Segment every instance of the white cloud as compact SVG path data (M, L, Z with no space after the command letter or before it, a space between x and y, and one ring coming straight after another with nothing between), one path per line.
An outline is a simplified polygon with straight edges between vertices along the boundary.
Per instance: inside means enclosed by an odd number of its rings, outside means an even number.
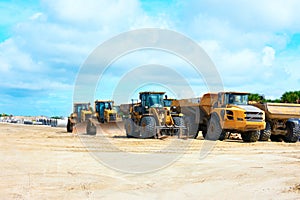
M273 62L275 58L275 51L272 47L266 46L265 48L264 46L263 53L262 61L264 66L272 66Z
M128 23L132 22L136 16L141 14L142 10L140 8L139 2L136 0L127 0L129 1L117 0L108 1L104 0L66 0L62 1L58 0L44 0L43 2L46 8L48 8L48 13L57 21L61 21L73 26L80 27L85 27L89 29L103 29L106 27L112 28L116 25L120 26L124 28L128 25Z
M164 9L156 9L156 13L147 12L143 10L138 0L131 0L127 1L119 0L106 1L102 0L43 0L39 8L26 13L25 17L10 29L14 31L11 38L0 44L0 77L5 87L20 88L47 89L65 91L70 89L80 65L84 62L93 49L106 40L119 33L137 28L152 27L169 28L182 32L198 42L204 48L215 63L220 72L225 85L230 90L238 90L267 93L272 90L276 95L290 88L299 88L300 80L298 69L300 62L297 58L298 52L286 52L287 46L291 39L292 34L300 31L300 16L299 12L300 2L296 0L278 1L265 0L261 1L213 1L209 0L178 2L172 7L172 13L165 12ZM162 62L157 64L179 65L175 58L164 61L159 56L155 59L145 56L141 56L134 58L140 60L128 64L151 62ZM193 81L194 87L202 90L197 81ZM14 10L22 12L21 7ZM187 72L183 75L188 76Z
M161 15L153 17L146 14L141 8L139 1L135 0L124 1L122 0L104 1L92 0L67 0L63 1L43 0L38 9L32 10L10 28L14 32L9 39L0 43L0 69L1 87L6 89L39 90L62 94L71 91L77 73L80 66L91 52L100 44L113 36L125 31L136 28L145 27L169 27L169 20L167 16ZM64 104L72 104L69 101ZM22 8L16 9L22 11ZM40 97L31 97L35 99ZM50 101L56 101L54 98ZM18 92L21 90L13 90Z
M43 13L39 12L36 13L29 17L30 20L38 20L43 18L44 17Z
M296 0L277 1L269 0L255 0L251 1L241 0L242 1L230 0L219 1L215 0L205 0L199 1L195 0L195 1L185 3L185 10L186 14L190 16L199 13L204 13L210 16L214 16L237 27L242 30L252 31L254 29L258 29L262 31L271 31L278 30L295 29L300 30L299 26L300 22L300 18L299 13L300 2Z
M226 88L230 90L244 90L254 92L265 93L270 96L280 96L284 91L300 87L300 78L297 71L299 64L297 60L298 50L292 48L288 46L293 34L300 31L300 16L299 12L300 2L292 0L290 1L271 1L267 0L263 1L210 1L203 0L183 3L184 10L182 12L183 18L189 18L190 20L182 20L181 29L184 33L197 40L206 51L215 63L224 81ZM270 95L270 90L274 93ZM271 68L265 66L273 66Z
M17 45L13 39L9 39L0 44L0 51L1 53L0 62L3 63L4 71L9 72L7 71L33 72L39 70L39 66L35 63L30 55L20 50Z
M233 50L229 47L222 45L217 41L212 40L208 41L201 41L200 44L207 52L214 62L223 80L226 90L233 90L265 94L269 96L276 96L280 97L282 93L290 88L299 86L300 75L296 75L295 67L291 66L299 66L295 63L292 63L284 58L275 58L275 50L269 46L265 46L264 51L256 49L250 49L246 48L237 50ZM287 69L293 69L295 75L291 75ZM290 63L288 67L285 63ZM264 66L268 66L272 65L272 68ZM290 59L294 60L295 58Z

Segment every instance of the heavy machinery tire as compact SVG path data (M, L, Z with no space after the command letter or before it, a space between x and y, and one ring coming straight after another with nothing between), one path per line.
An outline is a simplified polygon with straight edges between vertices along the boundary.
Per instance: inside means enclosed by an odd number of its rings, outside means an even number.
M220 121L218 115L214 113L213 113L209 121L207 133L205 139L210 140L214 140L214 141L219 139L223 131L221 125L220 126Z
M287 125L287 135L286 135L283 137L284 141L290 143L294 143L298 141L299 137L299 126L296 124L292 122L287 122L286 127Z
M258 141L260 135L260 131L249 131L251 132L246 132L241 134L242 138L243 141L246 142L254 142Z
M184 121L182 117L173 117L173 118L175 125L180 126L185 126L185 125ZM181 129L183 131L180 133L180 128L179 130L176 130L175 133L178 134L183 135L184 129Z
M223 130L220 135L219 140L222 141L228 138L230 133L230 132L225 131Z
M134 134L134 123L132 119L126 119L125 123L124 126L125 124L126 136L129 138L135 137L133 136Z
M191 117L185 117L184 122L185 120L185 125L187 128L189 132L189 135L192 135L195 140L198 136L198 124L197 124L193 121L196 121Z
M149 116L146 116L142 118L140 124L140 137L143 138L148 138L155 137L156 133L155 129L156 123L154 118Z
M207 134L207 127L202 127L202 134L203 138L205 138ZM197 137L195 137L195 140L198 136L198 134L197 132Z
M70 120L71 119L68 119L67 128L67 132L72 132L73 130L73 125Z
M265 129L260 131L260 134L259 141L268 141L270 139L271 135L271 126L269 122L266 122L266 127Z
M86 131L87 135L96 135L97 129L97 127L90 121L88 121L87 124Z

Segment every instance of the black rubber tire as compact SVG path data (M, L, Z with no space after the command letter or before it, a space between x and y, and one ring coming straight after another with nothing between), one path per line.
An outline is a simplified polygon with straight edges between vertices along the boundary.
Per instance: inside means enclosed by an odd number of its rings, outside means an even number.
M260 131L260 134L259 141L268 141L270 139L271 135L271 126L270 122L266 122L266 127L265 129Z
M219 138L220 141L222 141L228 138L230 133L231 132L224 131L224 129L221 133L220 137Z
M68 119L67 128L67 132L72 132L73 130L73 125L70 120L71 119Z
M189 132L189 135L193 136L194 140L195 139L198 137L198 124L196 124L194 118L192 117L185 117L184 122L185 120L185 125L187 128Z
M126 119L125 122L124 127L125 125L126 135L129 139L130 138L134 137L134 123L132 119Z
M288 143L294 143L298 141L299 137L299 126L296 124L292 122L287 122L286 127L287 125L287 133L283 138L284 141Z
M182 117L173 117L174 124L178 126L183 126L184 128L185 124L185 123ZM178 130L177 131L176 129L175 134L183 135L184 131L184 129L181 129L181 134L180 132L180 129Z
M206 127L202 129L202 134L203 138L205 138L207 134L207 127ZM195 138L195 140L198 136L198 132Z
M221 125L220 126L220 121L218 115L215 113L214 112L211 116L211 117L209 121L207 133L205 139L209 140L213 140L215 141L219 139L223 131Z
M155 137L156 133L155 129L156 123L154 118L149 116L146 116L142 118L140 124L140 137L143 138L150 138Z
M260 131L249 131L251 132L246 132L241 134L242 138L243 141L246 142L257 142L259 138L260 134Z
M89 121L87 122L86 131L87 135L96 135L97 131L97 127L91 122Z

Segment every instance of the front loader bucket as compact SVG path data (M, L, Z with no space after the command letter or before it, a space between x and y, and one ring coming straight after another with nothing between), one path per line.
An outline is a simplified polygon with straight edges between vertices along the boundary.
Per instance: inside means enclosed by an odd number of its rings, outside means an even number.
M125 135L124 123L122 121L120 122L114 122L102 123L98 123L97 130L97 134L108 135Z
M94 133L99 135L101 134L104 135L125 135L125 132L124 125L123 121L117 122L109 122L101 123L96 119L88 119L90 120L88 124L89 125L94 126L96 132Z

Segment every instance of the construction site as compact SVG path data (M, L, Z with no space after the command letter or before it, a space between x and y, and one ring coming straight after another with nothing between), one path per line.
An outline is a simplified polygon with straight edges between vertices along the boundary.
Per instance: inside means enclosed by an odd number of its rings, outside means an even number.
M300 175L299 171L300 155L299 131L300 105L251 102L247 100L249 94L244 92L230 92L208 93L198 98L176 100L167 98L164 91L145 91L140 93L138 101L119 105L115 105L113 100L97 100L93 103L74 102L73 111L61 127L38 124L32 124L0 122L1 152L2 161L0 194L3 199L40 199L46 197L50 199L138 199L142 196L147 199L195 199L199 197L211 199L300 199Z
M163 139L171 136L175 136L186 139L192 138L197 139L200 132L204 139L213 141L230 139L232 134L239 134L243 142L272 141L284 141L288 143L296 143L300 137L300 105L289 103L267 103L248 101L250 93L242 92L230 92L206 93L202 97L186 99L168 99L165 92L151 91L144 91L139 93L139 101L120 105L114 105L114 100L96 100L93 108L90 103L74 103L73 113L70 114L67 124L67 132L74 132L74 128L78 125L86 126L85 133L88 135L97 135L97 125L101 130L101 134L108 132L121 132L129 138L148 138Z
M0 156L2 160L0 167L0 200L38 200L43 199L66 200L103 200L178 200L253 200L300 200L300 0L256 0L252 1L178 0L29 0L0 0Z

